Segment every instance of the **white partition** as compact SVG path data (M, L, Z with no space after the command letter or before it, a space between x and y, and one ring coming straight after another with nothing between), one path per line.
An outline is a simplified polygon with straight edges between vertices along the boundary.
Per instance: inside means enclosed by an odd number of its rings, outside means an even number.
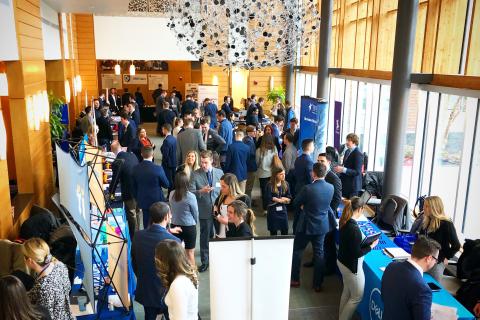
M266 237L253 240L231 240L211 241L209 245L210 277L210 307L212 320L260 320L267 319L288 320L291 266L293 249L293 237L287 236L285 237ZM254 258L255 263L251 265L251 258Z
M17 39L14 16L13 5L12 0L0 0L0 44L0 61L10 61L19 60L18 46Z
M42 25L43 45L44 49L44 60L58 60L62 59L61 52L61 45L60 36L59 21L58 12L57 12L47 4L43 1L41 1L40 9L41 13Z

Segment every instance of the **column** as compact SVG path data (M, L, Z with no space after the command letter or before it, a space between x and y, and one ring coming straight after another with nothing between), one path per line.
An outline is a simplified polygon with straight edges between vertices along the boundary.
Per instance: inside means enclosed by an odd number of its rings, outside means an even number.
M384 184L384 194L387 195L393 194L400 195L401 187L404 152L404 143L407 123L408 105L411 82L410 81L412 66L418 6L418 0L403 0L398 2L398 7L394 51L390 100L387 137L386 158Z
M328 73L330 53L331 41L332 20L333 0L321 0L321 14L320 37L319 43L318 64L317 98L321 98L328 99L329 91L329 77Z

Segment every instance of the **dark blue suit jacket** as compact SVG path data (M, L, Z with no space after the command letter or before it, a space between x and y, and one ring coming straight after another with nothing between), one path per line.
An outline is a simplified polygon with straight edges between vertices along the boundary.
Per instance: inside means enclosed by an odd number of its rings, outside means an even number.
M162 154L162 167L165 168L176 168L177 164L176 153L176 139L173 135L168 135L165 139L160 149Z
M226 119L224 119L220 124L220 126L218 132L220 136L224 139L226 143L223 150L221 151L226 152L227 150L229 145L232 144L233 138L233 128L231 122Z
M303 204L303 217L300 218L294 231L304 233L307 235L313 235L326 234L330 229L328 214L330 209L330 205L334 192L333 186L322 179L320 179L308 185L306 185L296 197L293 202L293 207L300 208Z
M221 109L225 111L226 115L228 115L232 113L233 112L232 109L231 109L229 104L225 102L222 106Z
M132 256L132 264L137 280L137 285L134 299L144 306L151 307L161 308L165 307L162 297L164 296L165 289L162 285L155 266L155 247L161 240L170 239L180 242L178 238L168 232L164 227L153 223L151 226L144 230L137 231L133 239L131 252Z
M352 195L356 195L361 191L362 187L362 175L363 155L361 151L357 147L348 155L348 157L344 158L343 165L346 169L346 173L340 173L340 177L342 182L342 193L344 197L351 197Z
M189 111L191 112L197 105L196 104L193 100L186 100L183 104L181 108L181 116L183 117L186 112Z
M129 124L125 131L125 127L120 123L119 122L118 131L118 140L122 147L130 147L132 143L132 142L135 138L136 134L136 129L137 129L134 121L130 119Z
M150 161L144 160L134 168L133 179L134 194L139 208L148 210L153 203L160 201L165 201L162 188L169 188L170 184L166 176L162 167L155 164Z
M248 136L244 137L243 141L249 148L249 156L247 162L247 172L256 172L257 170L256 157L256 146L255 142L252 137Z
M110 193L114 194L118 182L122 183L121 184L121 188L122 200L124 201L132 199L133 195L133 187L132 183L133 177L133 171L134 167L138 165L139 162L137 158L133 153L129 152L122 152L124 151L118 153L116 159L112 165L112 178L109 189Z
M228 148L226 155L226 158L224 170L225 173L230 173L234 174L237 178L239 182L243 181L247 179L247 162L249 158L250 152L250 148L246 144L241 141L234 141Z
M384 308L383 319L390 320L430 320L431 316L432 292L417 269L408 261L402 262L393 262L388 265L383 273L381 289L381 293L384 304Z
M299 193L304 186L309 184L312 182L311 173L313 169L313 162L310 156L305 154L301 154L295 161L294 165L295 185L295 193Z
M218 110L217 106L215 104L211 103L210 103L206 106L205 107L204 114L205 116L209 116L211 120L210 127L211 128L213 129L217 127L217 121L216 114Z

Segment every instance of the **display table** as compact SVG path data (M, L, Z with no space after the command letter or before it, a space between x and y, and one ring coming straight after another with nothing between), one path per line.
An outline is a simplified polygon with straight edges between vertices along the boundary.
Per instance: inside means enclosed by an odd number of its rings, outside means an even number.
M381 320L383 313L383 302L381 296L381 280L383 273L382 268L386 267L393 260L382 251L386 248L399 247L383 233L382 233L377 246L369 253L365 257L363 266L365 275L365 288L363 298L357 310L361 316L361 320ZM456 308L459 320L472 320L476 318L446 290L428 274L424 273L424 278L426 282L433 282L443 289L437 292L433 292L433 303L445 306ZM364 234L381 231L376 225L365 218L361 218L358 222L360 228Z
M131 240L128 231L128 225L121 201L117 201L112 204L113 209L112 213L115 217L118 224L113 219L109 219L109 225L116 229L120 227L128 242L128 288L132 305L129 311L122 307L108 306L108 299L103 298L114 295L116 295L112 287L103 285L101 279L106 276L103 271L94 264L94 276L95 292L97 308L96 312L90 310L89 314L75 312L77 315L76 319L82 320L105 319L119 319L132 320L136 319L133 309L133 299L135 287L135 278L131 264ZM75 280L72 290L72 296L76 296L80 295L81 281L83 279L84 267L80 257L80 252L77 248ZM99 254L94 253L94 258L100 266L102 261L108 263L108 250L107 245L100 244L96 247ZM106 235L99 235L99 241L106 243ZM78 306L74 306L74 311L78 310ZM92 221L92 228L96 227ZM101 240L103 236L105 239Z

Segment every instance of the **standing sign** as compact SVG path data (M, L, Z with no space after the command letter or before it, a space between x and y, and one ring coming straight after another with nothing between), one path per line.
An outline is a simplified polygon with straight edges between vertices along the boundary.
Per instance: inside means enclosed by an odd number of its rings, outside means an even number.
M190 95L195 101L198 97L199 83L186 83L185 86L185 95Z
M313 159L316 159L317 154L324 151L326 146L326 130L327 118L328 104L316 98L306 96L302 96L301 99L300 124L300 133L299 140L300 144L304 139L314 139L315 146L315 150Z
M218 86L214 85L199 85L198 88L198 101L200 104L207 98L208 98L218 105Z
M338 150L339 150L341 143L341 127L342 107L342 102L338 101L334 101L334 147Z

